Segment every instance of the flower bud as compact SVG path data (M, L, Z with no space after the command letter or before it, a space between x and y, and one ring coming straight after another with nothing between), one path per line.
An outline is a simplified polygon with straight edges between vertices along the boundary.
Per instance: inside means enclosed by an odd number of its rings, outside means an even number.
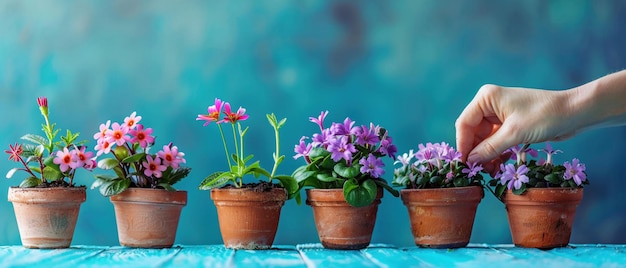
M37 102L39 106L39 108L43 116L46 117L48 116L48 105L47 98L45 97L38 97L37 100Z

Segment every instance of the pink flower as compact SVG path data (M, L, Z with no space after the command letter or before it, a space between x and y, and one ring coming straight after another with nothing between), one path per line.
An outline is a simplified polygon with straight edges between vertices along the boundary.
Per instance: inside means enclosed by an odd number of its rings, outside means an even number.
M99 156L102 154L107 154L111 151L112 147L112 144L108 141L105 139L100 139L94 149L97 150L97 156Z
M142 124L138 124L135 129L129 130L129 134L133 136L130 140L131 143L139 143L141 147L145 148L154 143L155 138L150 135L153 133L153 129L151 128L144 129L144 127Z
M167 166L171 166L173 168L178 168L180 163L186 163L186 160L182 157L184 157L184 153L178 151L178 150L177 146L171 146L171 143L168 147L168 145L164 145L162 150L158 152L157 151L157 156L162 159L163 159L163 164Z
M241 107L239 107L236 113L232 113L230 103L226 102L225 104L224 102L225 117L223 121L233 123L233 124L237 122L238 121L242 121L248 119L249 115L245 115L246 109Z
M124 119L124 126L125 126L129 129L133 129L137 126L135 125L143 118L140 116L136 116L136 112L133 112L132 114Z
M62 148L64 149L59 151L56 154L56 156L53 160L54 163L59 165L62 172L66 172L68 169L72 168L76 168L76 163L75 163L73 154L66 148Z
M205 120L204 126L206 126L211 122L215 122L219 125L222 121L219 120L220 115L222 107L222 103L223 103L220 99L216 98L215 99L215 104L208 107L208 114L204 115L203 114L199 114L196 120Z
M90 161L93 156L93 152L85 152L86 147L84 146L80 146L82 147L78 147L71 151L71 152L75 157L75 163L73 168L82 167L83 167L90 164Z
M39 97L38 96L37 101L40 111L42 114L46 119L47 121L48 113L48 102L46 97Z
M128 135L127 134L129 130L127 126L125 125L121 125L116 122L112 124L112 129L106 131L106 135L109 141L118 145L118 146L122 146L125 143L130 139Z
M109 129L111 122L110 120L107 120L106 124L100 124L99 130L100 130L99 132L95 133L93 137L95 140L106 139L106 133Z
M167 166L161 164L161 159L157 157L154 160L151 155L147 155L146 162L143 162L143 167L145 168L144 173L147 177L153 176L157 178L159 178L162 176L162 172L166 170Z

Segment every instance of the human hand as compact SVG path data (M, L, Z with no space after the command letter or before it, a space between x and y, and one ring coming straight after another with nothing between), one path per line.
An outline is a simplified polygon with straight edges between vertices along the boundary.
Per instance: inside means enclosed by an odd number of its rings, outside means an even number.
M513 146L524 143L534 143L552 140L562 140L574 135L578 125L575 118L568 116L569 112L568 91L555 91L521 88L504 87L493 85L483 85L473 99L459 116L456 122L456 143L464 161L472 163L482 163L485 170L493 174L499 168L499 164L509 159L509 155L501 155L505 150Z

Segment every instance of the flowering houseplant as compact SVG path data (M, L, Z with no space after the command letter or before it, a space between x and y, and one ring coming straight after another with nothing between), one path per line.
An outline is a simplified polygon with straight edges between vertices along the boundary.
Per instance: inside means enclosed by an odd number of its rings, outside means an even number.
M304 135L295 147L296 154L293 159L304 158L306 164L296 169L293 174L298 183L300 188L309 187L320 189L343 189L344 198L351 206L358 207L366 206L372 203L377 195L378 187L384 188L395 196L399 195L398 191L390 187L381 176L385 173L382 157L389 157L395 160L396 147L392 142L392 138L386 129L372 123L368 125L354 126L355 122L348 117L341 123L332 122L329 128L324 128L324 120L329 111L324 111L316 118L311 116L309 120L319 126L321 132L313 134L310 143L305 142L310 138Z
M275 151L273 155L274 164L271 173L261 167L259 160L251 164L247 164L253 157L253 155L245 155L244 150L245 145L244 138L249 128L242 129L241 121L247 120L250 116L245 113L247 109L240 107L236 112L232 112L230 103L216 98L214 104L208 107L208 114L202 114L198 115L197 120L205 120L204 127L214 121L220 132L229 168L229 171L221 171L213 173L206 177L199 185L199 189L203 190L207 190L221 187L231 182L234 187L239 188L244 187L244 176L251 175L258 179L261 175L266 176L269 184L274 180L278 180L281 186L287 190L288 198L292 198L298 189L297 184L293 177L286 175L276 175L277 167L284 160L284 155L279 155L280 142L279 129L286 123L286 118L282 118L279 122L273 113L266 116L275 133ZM234 152L231 156L229 149L222 127L222 123L230 123L232 128Z
M550 143L546 143L545 148L538 150L546 154L546 159L533 160L527 161L527 153L533 157L538 157L538 151L530 147L529 143L522 146L518 145L507 150L505 153L511 153L511 159L516 161L513 163L504 163L500 165L500 170L488 184L494 188L493 193L500 200L507 188L517 195L523 194L529 188L580 188L589 183L586 177L585 169L585 165L575 157L571 162L567 161L562 164L554 165L553 156L563 151L559 150L554 150Z
M115 171L115 175L96 175L96 179L90 188L99 188L101 194L105 196L117 195L130 187L149 188L160 188L170 191L175 191L173 185L187 176L191 169L180 165L186 162L183 153L171 143L165 145L155 155L149 152L155 141L152 128L146 128L138 122L143 118L134 112L126 118L122 124L108 120L105 124L99 126L100 131L94 134L94 139L98 141L96 146L97 156L110 154L114 157L99 160L97 166L102 169Z
M80 133L73 133L68 129L65 136L61 136L59 141L56 138L60 129L55 129L56 123L50 124L48 102L46 97L39 97L37 101L40 111L45 120L45 124L41 124L45 137L33 134L26 134L20 138L32 144L19 144L9 145L10 149L4 151L9 154L9 159L21 163L23 167L19 168L12 168L5 177L10 178L18 171L25 171L29 176L23 180L19 187L25 188L36 187L74 187L74 176L77 169L83 168L90 171L94 169L95 165L95 157L93 157L93 152L86 151L85 142L75 142Z
M435 143L419 144L419 149L416 153L412 150L399 156L394 163L402 165L394 170L394 179L392 183L397 186L405 186L409 189L445 188L471 186L484 186L484 181L481 172L483 168L480 164L472 163L466 164L461 161L461 153L457 151L446 143Z

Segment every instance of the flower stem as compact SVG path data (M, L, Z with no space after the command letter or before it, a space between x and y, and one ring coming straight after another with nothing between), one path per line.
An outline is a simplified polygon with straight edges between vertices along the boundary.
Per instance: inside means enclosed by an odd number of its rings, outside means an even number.
M275 144L276 148L275 149L275 153L273 157L274 159L274 164L269 178L268 178L270 182L274 176L278 166L279 152L280 147L279 138L279 134L278 127L275 125L273 125L274 130L275 134Z
M223 131L220 124L217 125L220 132L223 143L223 144L225 151L226 156L229 168L230 169L231 165L232 167L230 160L229 153L225 138Z

